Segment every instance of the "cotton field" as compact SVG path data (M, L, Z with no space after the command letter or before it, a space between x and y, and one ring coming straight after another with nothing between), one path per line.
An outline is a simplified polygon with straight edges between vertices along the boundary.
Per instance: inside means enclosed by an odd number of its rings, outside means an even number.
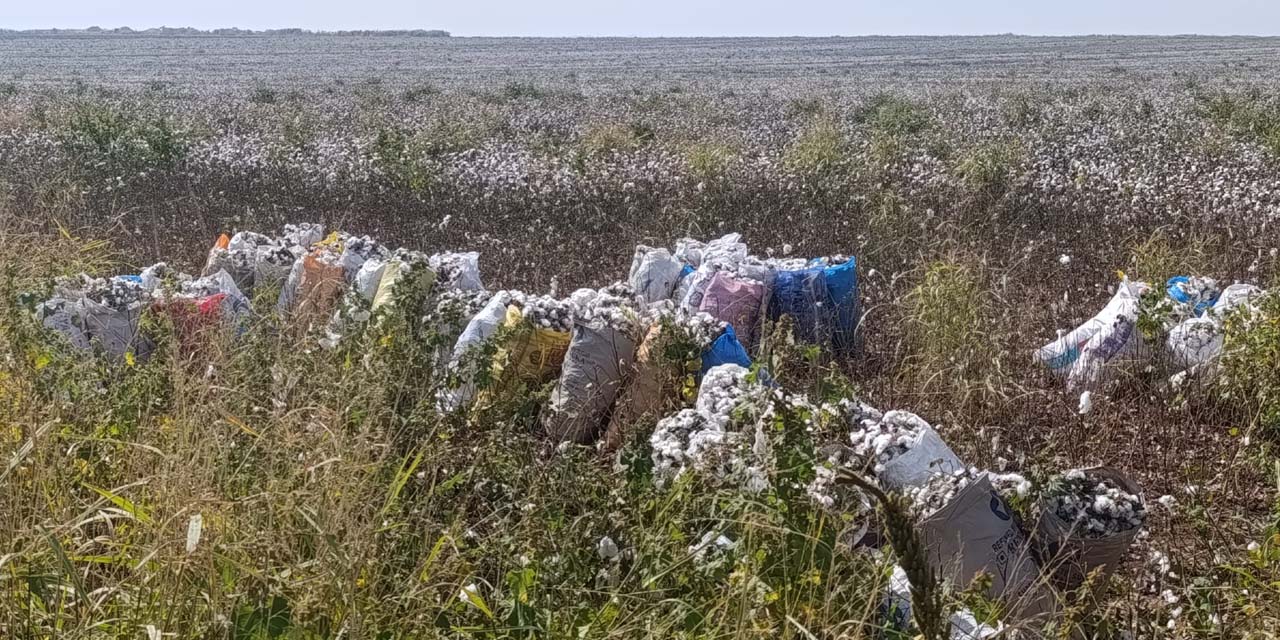
M1280 634L1280 295L1280 122L1275 39L1186 37L557 40L390 36L36 35L0 31L0 636L20 638L617 638L1223 638Z

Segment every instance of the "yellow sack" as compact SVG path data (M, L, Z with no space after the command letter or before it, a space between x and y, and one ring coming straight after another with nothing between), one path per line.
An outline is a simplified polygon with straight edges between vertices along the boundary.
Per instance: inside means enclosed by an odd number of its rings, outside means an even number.
M492 369L494 379L505 382L511 379L538 384L543 384L557 378L571 339L571 333L533 326L527 332L521 332L496 352ZM503 328L515 328L526 322L518 306L510 305L507 310L503 324Z
M436 273L424 264L412 267L408 267L402 260L394 259L387 263L383 271L372 301L371 308L375 310L393 301L394 288L406 274L412 274L425 279L424 286L429 287L433 285L436 279Z

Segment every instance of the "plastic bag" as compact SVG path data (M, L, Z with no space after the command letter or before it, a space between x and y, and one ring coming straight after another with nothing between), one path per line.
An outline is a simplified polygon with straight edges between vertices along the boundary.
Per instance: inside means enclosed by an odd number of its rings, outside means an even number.
M852 352L856 345L856 333L860 312L856 259L852 257L840 264L825 266L824 271L828 298L834 306L835 316L833 335L833 342L837 352L847 354Z
M1090 389L1105 381L1114 365L1141 359L1146 356L1146 349L1136 325L1141 295L1151 288L1146 284L1129 282L1126 277L1120 284L1115 295L1097 315L1070 332L1036 351L1034 358L1049 368L1055 374L1066 377L1068 390Z
M836 310L833 301L829 298L825 270L819 267L796 271L781 271L776 274L769 302L769 319L776 321L785 315L791 317L793 334L797 341L810 344L827 344L833 341L836 321Z
M641 245L636 248L629 274L628 281L638 298L647 303L670 299L678 281L680 280L684 267L667 249L649 247Z
M592 441L598 434L604 417L613 405L634 362L636 347L634 340L611 327L600 327L579 323L574 326L559 380L551 394L543 422L548 433L557 440L584 443Z
M1189 315L1199 316L1212 307L1219 297L1221 293L1215 280L1207 278L1184 276L1175 276L1166 281L1166 296L1189 309Z
M748 369L751 365L751 360L745 348L738 339L732 326L726 326L724 331L702 355L700 375L705 375L711 368L725 364L735 364Z
M851 259L833 266L817 260L806 269L778 271L774 274L768 300L768 316L775 321L785 314L792 318L794 335L797 340L812 344L830 344L840 353L848 353L852 350L858 315L856 260Z
M1064 589L1077 589L1094 569L1101 568L1103 580L1120 565L1142 527L1137 527L1101 538L1087 538L1076 533L1076 527L1059 516L1053 508L1042 507L1036 533L1036 540L1046 565L1054 567L1054 577ZM1095 467L1084 470L1087 476L1105 478L1113 481L1126 492L1141 497L1141 489L1131 478L1117 470L1105 467Z
M738 278L727 272L722 271L717 273L711 278L696 310L706 313L719 320L729 323L736 333L740 342L746 345L751 345L759 322L765 294L765 285L760 282Z
M919 434L908 450L883 464L883 469L876 475L885 488L898 489L922 485L935 473L950 473L964 469L965 466L956 455L927 422L915 415L904 411L889 411L883 416L882 421L909 420L916 424Z
M992 582L988 595L993 598L1018 599L1033 588L1040 570L1010 508L991 485L988 475L984 473L959 491L944 507L922 519L919 529L931 563L938 577L962 588L983 572L990 574Z

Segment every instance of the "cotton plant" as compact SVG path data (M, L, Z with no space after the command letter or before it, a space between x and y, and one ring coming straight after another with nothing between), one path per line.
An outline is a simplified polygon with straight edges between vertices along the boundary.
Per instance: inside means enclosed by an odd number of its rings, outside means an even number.
M688 547L688 552L693 560L694 564L701 572L708 573L720 569L730 567L734 564L734 554L739 544L723 533L714 530L703 533L697 542Z
M1034 488L1033 482L1022 474L1014 472L1007 472L1003 473L989 473L989 479L994 489L1008 500L1015 503L1026 499L1031 495Z
M1078 535L1087 538L1100 538L1143 527L1147 516L1147 509L1141 496L1130 493L1112 479L1093 475L1079 468L1067 472L1048 484L1045 494L1046 506L1064 521L1075 525Z

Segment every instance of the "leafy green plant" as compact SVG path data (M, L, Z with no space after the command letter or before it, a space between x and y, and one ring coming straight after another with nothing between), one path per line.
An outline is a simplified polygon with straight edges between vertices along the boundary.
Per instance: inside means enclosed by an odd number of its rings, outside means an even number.
M738 151L731 145L715 142L705 142L690 146L686 153L686 158L690 171L696 179L704 183L713 184L725 179L733 165L738 159Z
M1224 342L1222 360L1222 379L1223 395L1241 410L1250 423L1271 434L1280 434L1280 296L1270 293L1257 302L1257 313L1244 306L1228 314L1224 322Z
M968 149L961 153L955 168L957 174L970 190L976 193L985 201L996 201L1005 195L1010 188L1023 155L1019 146L1013 141L996 141Z
M848 159L848 141L836 122L826 118L813 121L797 135L784 151L782 160L784 165L788 170L800 175L813 178L827 177L842 171Z
M917 134L932 126L932 118L923 107L906 98L892 94L880 93L870 97L854 115L855 121L866 124L874 131L896 136Z

